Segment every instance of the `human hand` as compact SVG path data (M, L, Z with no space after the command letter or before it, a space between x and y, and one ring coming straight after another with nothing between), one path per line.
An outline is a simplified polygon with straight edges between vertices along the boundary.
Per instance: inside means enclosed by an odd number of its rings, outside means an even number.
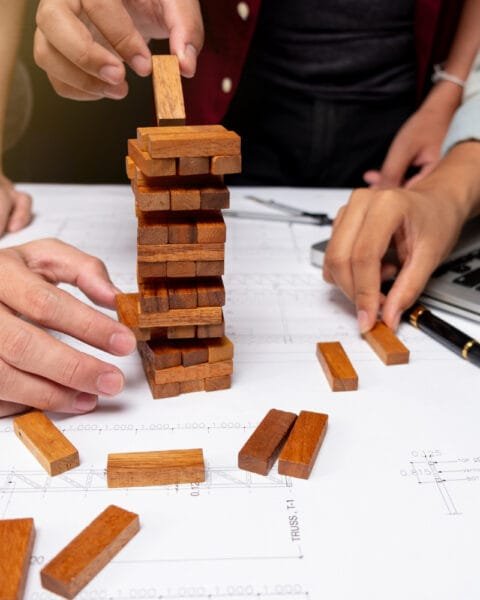
M32 199L30 195L16 189L10 180L0 173L0 236L5 232L11 233L16 232L25 227L30 223L32 216Z
M99 395L114 396L124 387L124 376L117 367L79 351L47 332L43 328L65 333L90 345L118 356L130 354L135 350L136 342L133 333L123 325L76 299L67 292L57 288L55 284L65 282L76 286L98 305L113 308L115 295L119 292L110 281L105 267L101 261L57 240L46 239L14 247L0 250L0 417L16 413L28 406L42 410L76 414L94 410Z
M170 52L178 56L182 73L186 77L192 77L196 71L197 58L203 46L204 31L199 0L41 0L37 13L37 29L35 34L34 53L37 64L45 70L56 92L62 96L78 100L96 100L104 97L116 99L124 98L128 92L128 86L125 80L125 62L140 76L147 76L151 71L151 55L147 45L147 40L170 38Z
M347 205L341 209L335 221L332 235L325 256L323 272L325 281L335 284L355 303L360 331L364 333L370 330L376 322L381 307L382 319L392 330L397 328L402 314L419 296L432 272L449 253L457 240L463 223L467 217L462 208L438 187L424 189L392 189L388 190L360 189L354 191ZM381 281L394 277L398 273L396 280L386 298L380 292ZM396 249L399 267L385 257L391 245Z

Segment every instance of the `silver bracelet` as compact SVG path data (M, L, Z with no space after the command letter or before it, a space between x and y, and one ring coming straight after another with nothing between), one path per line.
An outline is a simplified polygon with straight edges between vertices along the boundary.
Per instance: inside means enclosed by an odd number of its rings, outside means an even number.
M464 89L467 82L444 70L440 64L436 64L434 67L434 73L432 76L432 82L436 83L440 81L448 81L457 85Z

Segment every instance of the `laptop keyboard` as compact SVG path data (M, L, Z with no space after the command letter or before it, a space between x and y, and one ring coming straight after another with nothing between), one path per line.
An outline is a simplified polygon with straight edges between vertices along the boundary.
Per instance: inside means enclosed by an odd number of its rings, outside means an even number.
M480 248L474 251L443 264L436 270L432 276L434 278L438 278L448 273L453 273L460 275L454 278L451 282L467 288L474 288L480 290L480 268L477 261L480 259ZM471 263L476 263L475 265Z

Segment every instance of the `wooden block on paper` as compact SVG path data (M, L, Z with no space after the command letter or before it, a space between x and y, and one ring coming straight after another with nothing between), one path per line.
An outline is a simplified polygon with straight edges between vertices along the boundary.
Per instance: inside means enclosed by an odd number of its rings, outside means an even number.
M170 219L168 227L168 244L191 244L196 242L196 227L194 221L189 220Z
M194 380L192 381L180 382L180 394L205 391L205 380Z
M171 342L155 341L152 340L146 343L141 341L138 345L138 348L143 360L148 361L152 368L152 370L159 370L178 366L182 365L182 351Z
M159 211L170 211L170 192L168 188L140 186L136 182L132 182L132 187L136 201L136 207L138 211L146 212Z
M197 337L197 327L194 325L189 325L190 326L167 327L167 337L169 340L182 339L189 339Z
M137 276L139 284L140 285L146 281L144 280L163 278L167 277L167 263L163 262L151 263L143 263L139 261L137 264Z
M171 191L171 211L180 211L199 210L201 207L201 198L199 190L192 189L172 188Z
M332 391L353 391L358 389L358 376L340 342L326 342L324 343L317 343L316 350L317 357L323 369Z
M223 376L206 378L204 382L204 390L207 392L218 391L223 390L230 389L232 384L232 375L225 375Z
M206 342L208 349L208 362L213 363L228 360L232 360L234 355L234 345L228 337L224 336L223 337L211 339Z
M222 243L222 244L226 242L226 228L224 220L220 212L216 213L211 213L207 216L200 216L196 223L196 235L197 243L201 244Z
M140 528L138 515L111 504L41 570L41 583L44 588L68 599L72 599L101 571L136 534Z
M196 308L198 305L198 297L197 288L194 280L189 279L185 280L173 280L168 283L168 301L170 309L179 309Z
M392 365L405 364L409 362L409 351L397 337L393 331L382 322L378 321L373 329L362 335L379 357L386 365Z
M192 175L207 174L210 172L210 162L208 157L179 157L177 171L180 176Z
M179 383L184 381L188 381L202 379L206 379L212 377L220 377L226 375L231 375L233 372L233 361L223 361L216 363L205 363L188 366L173 367L168 369L158 370L154 371L154 380L156 384Z
M230 205L230 195L228 189L224 186L222 187L205 187L200 190L201 196L201 210L215 210L228 209Z
M199 339L212 338L216 338L221 337L225 335L225 324L222 317L222 323L215 325L201 325L197 326L196 335Z
M214 325L222 322L222 307L198 307L190 309L174 309L161 313L140 313L138 316L138 323L141 328L182 326L193 325Z
M225 244L169 244L146 244L138 245L138 261L144 263L152 262L150 263L177 261L201 261L205 262L210 261L223 261L225 254Z
M160 132L149 136L147 146L149 154L153 158L202 157L240 155L240 137L234 132L225 130L213 132L206 130L198 133L184 133L180 131L172 134Z
M150 338L150 332L148 329L140 328L138 321L139 312L138 310L139 294L119 294L115 297L118 320L132 331L138 341L148 341Z
M78 451L73 445L45 414L39 411L32 411L17 417L13 420L14 430L16 434L45 470L52 476L62 473L80 465Z
M107 471L107 483L109 488L147 486L189 483L197 483L205 481L205 467L202 449L189 449L185 450L175 450L108 454Z
M163 214L164 213L150 212L140 213L138 217L137 243L140 245L157 244L167 244L169 239L169 225Z
M272 467L297 417L296 414L275 409L271 409L264 418L249 438L238 454L238 468L262 475L267 475Z
M222 276L224 273L224 260L218 261L211 260L207 261L196 261L196 277L209 277Z
M140 286L140 292L139 299L141 312L148 312L152 313L168 311L170 307L169 302L169 292L164 279L149 283L142 283Z
M128 142L128 150L130 158L134 161L135 165L148 177L160 177L175 176L177 171L176 161L174 158L158 159L151 158L148 152L141 150L138 144L138 141L130 139Z
M173 126L184 125L186 118L179 64L177 56L171 55L156 55L152 57L152 69L153 85L157 122L159 126Z
M177 278L196 277L196 263L192 261L170 261L166 263L166 276L169 278Z
M240 173L242 169L242 161L241 156L239 153L238 155L226 156L216 156L212 157L211 162L211 173L215 175L231 174Z
M320 413L305 411L301 411L289 436L280 454L278 470L279 474L308 480L327 430L328 419L328 415Z
M0 520L0 600L22 600L24 593L35 535L34 521L30 518L22 518L18 519L12 519Z
M140 148L145 151L148 150L148 146L149 138L153 135L159 135L174 134L187 136L192 134L209 132L210 133L223 133L226 129L221 125L188 125L186 126L167 126L145 127L141 127L137 128L137 138Z
M215 278L197 279L197 298L198 306L223 306L226 300L225 289L221 277L213 277Z

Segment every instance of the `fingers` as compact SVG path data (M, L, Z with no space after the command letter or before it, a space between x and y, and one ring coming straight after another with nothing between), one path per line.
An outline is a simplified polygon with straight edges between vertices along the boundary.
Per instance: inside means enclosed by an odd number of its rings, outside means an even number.
M13 203L13 199L11 189L10 189L0 183L0 235L4 233L7 229L10 216L12 209Z
M377 170L369 170L363 174L363 180L371 187L377 187L380 185L381 179L381 172Z
M23 405L12 402L8 402L0 400L0 418L16 415L26 411L27 407Z
M414 148L409 143L400 132L395 138L390 147L384 162L380 171L380 179L374 185L381 188L396 187L401 186L406 172L408 168L414 161L416 152Z
M200 6L198 0L163 0L163 14L166 26L169 33L170 43L170 50L172 54L176 54L179 60L182 75L189 78L194 76L196 69L198 56L203 46L204 38L204 30Z
M408 189L412 188L416 184L423 179L434 170L438 163L438 161L434 161L423 166L418 173L405 182L404 187Z
M32 218L32 198L29 194L15 190L12 192L13 200L13 207L8 224L8 231L12 233L21 230L29 224Z

